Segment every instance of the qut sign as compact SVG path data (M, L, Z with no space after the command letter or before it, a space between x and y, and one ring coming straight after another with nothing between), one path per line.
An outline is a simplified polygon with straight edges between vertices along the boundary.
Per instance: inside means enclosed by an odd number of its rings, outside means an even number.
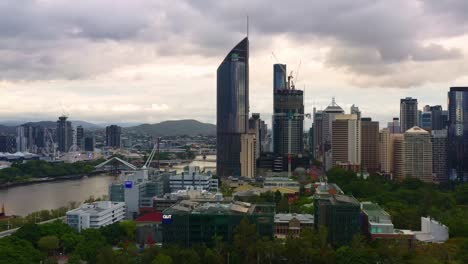
M164 215L163 214L162 219L163 224L171 224L173 220L172 219L172 215Z

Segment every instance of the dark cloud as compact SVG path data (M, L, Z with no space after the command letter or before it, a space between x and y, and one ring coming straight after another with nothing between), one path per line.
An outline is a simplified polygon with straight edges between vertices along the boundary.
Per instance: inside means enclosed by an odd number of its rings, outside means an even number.
M319 41L330 48L324 65L345 70L353 75L368 77L395 73L395 65L410 62L428 62L460 59L464 56L459 49L449 49L431 40L443 37L457 36L466 33L468 4L464 0L394 1L357 0L314 1L306 0L286 1L256 0L225 1L213 0L187 1L139 0L82 0L78 1L52 0L2 0L0 4L0 79L17 80L89 78L124 65L149 62L160 56L193 55L223 57L225 52L245 33L245 15L250 15L252 36L263 44L254 46L261 50L270 49L268 40L276 36L284 36L300 44Z

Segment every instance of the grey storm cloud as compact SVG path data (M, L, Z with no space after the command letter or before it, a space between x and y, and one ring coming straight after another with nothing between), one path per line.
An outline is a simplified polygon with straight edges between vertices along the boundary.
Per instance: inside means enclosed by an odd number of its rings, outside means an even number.
M379 76L395 72L398 64L410 61L421 62L461 59L464 53L457 49L448 49L436 43L426 43L432 39L462 35L468 24L465 16L468 6L464 0L393 1L357 0L313 1L307 0L285 1L257 0L224 1L216 0L185 1L123 0L82 0L78 1L52 0L1 0L0 5L0 80L74 79L87 78L110 71L116 67L154 61L157 56L174 56L190 54L212 57L222 57L228 48L245 33L245 15L251 16L251 31L262 43L257 49L268 49L271 37L283 35L297 42L308 43L319 41L330 47L325 63L327 67L342 68L358 76Z

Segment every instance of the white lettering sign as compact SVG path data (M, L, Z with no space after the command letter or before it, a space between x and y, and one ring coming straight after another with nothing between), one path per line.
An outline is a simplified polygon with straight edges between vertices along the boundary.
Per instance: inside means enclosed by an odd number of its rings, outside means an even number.
M163 219L172 219L172 215L163 215Z

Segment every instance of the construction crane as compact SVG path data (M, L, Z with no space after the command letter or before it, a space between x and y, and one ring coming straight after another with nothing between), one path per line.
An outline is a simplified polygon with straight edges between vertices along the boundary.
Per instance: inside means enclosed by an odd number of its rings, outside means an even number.
M53 161L56 159L57 155L57 145L54 141L52 135L52 131L51 133L50 129L46 128L45 131L45 146L42 150L43 154L47 157L51 158L52 162Z
M291 162L292 158L291 141L292 124L292 120L297 117L304 117L310 119L312 114L308 113L303 114L295 113L277 113L272 115L275 117L287 117L288 119L288 177L291 177ZM303 138L299 139L302 140L302 139Z
M285 68L283 64L281 64L276 56L273 51L271 52L273 57L277 63L277 65L278 63L285 74L286 75L287 73Z
M298 82L299 71L301 66L302 61L300 60L298 67L296 71L296 74L294 78L295 78L296 82Z

